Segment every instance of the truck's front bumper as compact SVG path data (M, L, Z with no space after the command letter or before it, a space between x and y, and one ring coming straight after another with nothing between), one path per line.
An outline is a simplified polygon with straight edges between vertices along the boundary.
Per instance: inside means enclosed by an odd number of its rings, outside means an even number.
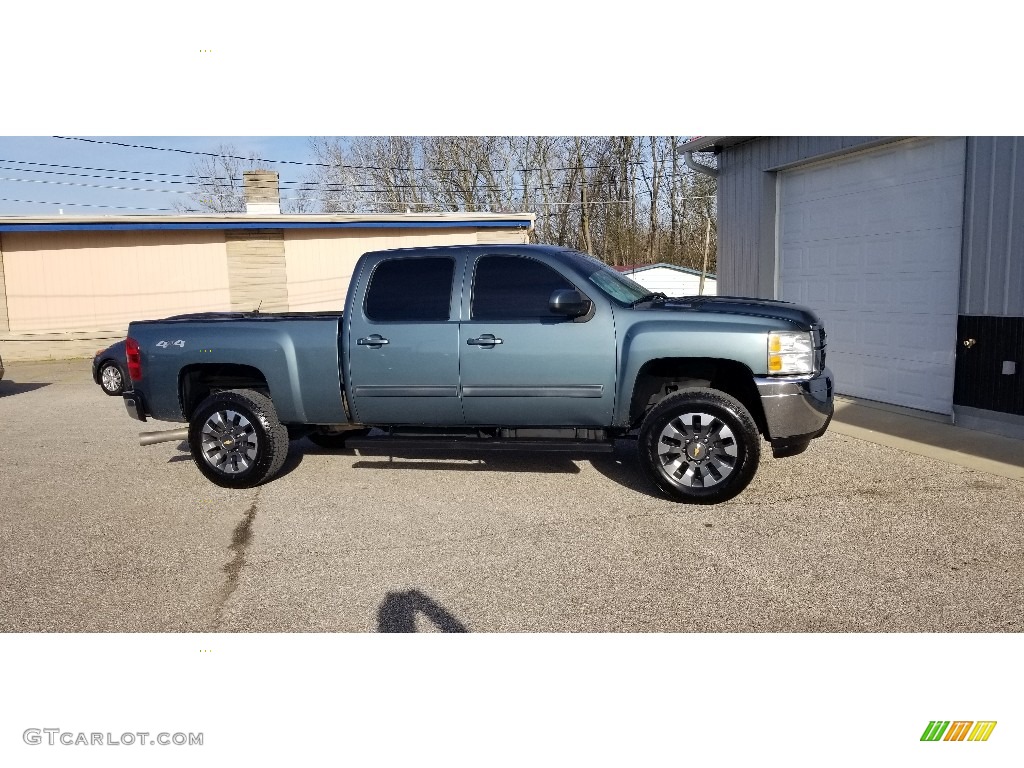
M776 455L787 455L801 452L810 440L824 434L833 415L833 375L826 367L822 372L812 376L755 377L765 415L768 438Z
M123 393L122 397L128 414L133 418L143 422L147 420L144 403L141 394L129 390Z

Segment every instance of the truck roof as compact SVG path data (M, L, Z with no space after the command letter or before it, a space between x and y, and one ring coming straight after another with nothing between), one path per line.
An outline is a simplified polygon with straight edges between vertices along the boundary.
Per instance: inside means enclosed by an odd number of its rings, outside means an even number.
M415 255L419 254L426 255L446 252L463 251L509 251L554 253L572 250L564 247L550 244L507 244L496 243L492 244L478 244L406 247L407 248L383 249L369 251L363 255L374 254L406 254Z

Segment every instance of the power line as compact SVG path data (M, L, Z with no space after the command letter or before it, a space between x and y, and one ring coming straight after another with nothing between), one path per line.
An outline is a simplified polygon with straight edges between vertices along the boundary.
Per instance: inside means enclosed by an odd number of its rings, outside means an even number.
M241 160L249 162L260 162L278 164L286 164L322 167L333 167L328 164L286 160L273 160L261 158L255 158L217 153L206 152L176 148L158 147L103 140L92 139L80 137L51 136L56 139L79 141L97 144L103 144L128 148L170 152L218 158L221 157Z
M129 191L156 192L167 194L195 194L188 190L166 190L143 188L128 187L109 185L99 185L80 182L60 181L44 179L25 179L4 177L0 177L0 181L59 185L64 186L70 186Z
M145 208L126 206L105 205L93 204L64 202L60 203L56 202L34 201L18 199L4 198L0 198L1 202L12 202L39 205L58 206L56 207L67 206L119 209L124 210L157 211L162 212L173 212L174 209L162 208Z
M245 189L240 185L231 185L224 189L211 190L195 189L156 189L148 187L131 187L49 179L0 177L0 181L20 183L30 183L165 194L220 195L242 195ZM365 183L331 183L320 185L307 183L296 187L278 186L283 191L329 194L349 191L359 194L390 194L398 190L412 191L419 190L429 193L434 191L429 184L394 185L389 188L365 188L372 185ZM528 191L529 187L513 186L508 188L492 185L481 185L468 190L445 190L452 194L464 193L486 195L490 193L508 193L514 195ZM58 173L72 177L145 182L153 180L146 179ZM174 183L203 188L208 182L163 181L158 183ZM647 193L640 191L619 200L630 200L645 197ZM551 191L568 187L575 189L575 185L561 184L548 187ZM711 198L715 196L700 196L680 199L694 199ZM542 192L544 187L532 187L533 192Z
M108 145L127 148L179 153L183 154L273 164L282 164L324 168L363 170L425 172L431 169L424 167L412 167L357 165L338 163L327 163L250 157L169 147L159 147L106 140L92 139L83 137L51 136L56 139ZM535 167L509 168L496 168L480 167L433 169L437 172L471 172L478 173L484 171L495 173L527 173L537 171L560 171L612 169L618 170L624 167L646 166L647 160L627 160L622 163L590 165L576 165L559 168Z
M195 174L186 174L137 170L115 169L59 164L4 158L0 158L0 163L8 163L64 169L96 171L106 173L128 174L132 176L155 176L185 179L196 179L202 182L214 181L235 182L241 183L244 177ZM369 186L367 182L335 182L315 179L303 181L280 179L279 186L312 186L318 188L325 186L339 186L347 184ZM45 171L32 168L6 168L6 170L17 170L25 172L100 178L118 178L116 177L96 177L89 174L80 174L61 171ZM684 171L679 173L661 172L661 178L683 178L692 176L692 172ZM350 170L383 170L372 166L348 166L330 165L331 168L344 168ZM422 183L414 185L391 185L397 188L423 186ZM564 172L575 168L556 168L547 170ZM552 187L567 186L563 183L551 185ZM445 172L447 169L435 169L435 172ZM197 183L168 181L164 183ZM419 172L427 172L422 169L415 169ZM407 169L385 169L394 171ZM513 188L520 189L524 188L520 185ZM501 188L492 184L491 188ZM609 166L590 166L593 168ZM122 180L141 180L131 178ZM635 177L630 178L635 181Z
M132 176L157 176L200 180L195 182L181 182L131 178L122 180L161 181L161 183L185 183L194 184L215 181L238 183L243 183L243 177L175 173L138 170L115 169L47 163L43 162L0 158L0 163L8 163L74 170L97 171L107 173L128 174ZM62 171L51 171L37 170L33 168L5 168L5 170L14 170L31 173L65 175L69 176L99 178L120 178L118 177L99 177L88 174L81 174ZM302 181L280 180L279 185L303 185L311 182Z
M49 175L63 175L81 178L92 178L123 181L138 181L199 186L212 183L223 183L232 185L243 182L240 177L114 169L46 163L35 161L0 159L3 162L51 168L69 169L69 171L45 171L34 168L6 168L2 169ZM431 180L410 184L391 184L388 189L377 189L377 182L310 180L303 181L279 180L279 189L318 193L337 191L344 191L347 186L366 194L380 194L399 189L431 191ZM474 187L473 191L481 193L499 192L521 193L527 189L527 185L512 185L506 189L499 185L490 184ZM344 169L358 171L386 170L375 166L320 164L336 170ZM538 190L545 187L553 191L576 185L564 180L560 183L545 184L542 180L542 187L534 187ZM70 170L91 170L106 173L125 173L128 177L71 173ZM664 178L681 178L690 174L685 171L681 173L661 173ZM187 150L173 150L181 152L221 157L219 153L200 153ZM433 169L435 173L443 174L456 172L461 169ZM391 171L414 172L426 172L422 169L386 169ZM574 168L555 168L548 171L565 172ZM138 178L140 176L158 176L162 179ZM116 145L133 146L121 142L108 142ZM587 166L592 169L611 166ZM637 177L631 176L630 181L635 183ZM526 171L543 169L520 169ZM244 159L240 156L225 156ZM97 143L101 140L87 140ZM190 181L181 181L175 179L186 179Z
M155 176L165 176L183 178L197 178L194 175L173 173L130 170L100 168L48 163L37 161L31 161L0 158L0 163L11 163L25 165L41 166L51 168L59 168L75 170L85 170L106 172L113 173L122 173ZM23 169L30 172L32 169ZM31 171L33 172L42 172L44 171Z
M519 204L530 207L582 205L578 202L564 200L570 192L585 183L601 196L610 191L617 200L590 200L591 205L612 205L646 197L650 193L640 189L632 195L618 197L617 190L638 187L635 171L622 177L615 173L598 180L569 179L568 172L580 170L580 166L514 169L515 174L528 174L517 184L479 183L468 189L451 189L449 175L467 171L480 182L493 174L509 182L516 179L510 169L474 168L390 168L368 165L353 165L264 159L113 141L71 137L54 138L207 157L323 168L350 174L318 174L322 180L279 180L277 184L281 201L319 201L322 208L329 209L339 204L347 207L414 206L436 208L445 197L477 208L475 201L491 201L500 207L519 199ZM190 195L194 198L243 198L243 178L225 176L101 168L26 160L0 159L0 163L8 163L22 167L0 166L0 170L52 177L47 178L0 177L0 182L45 184L157 194ZM409 177L412 183L386 185L386 179L364 175L373 172ZM143 187L60 180L53 177L144 183ZM64 203L86 207L167 211L173 209L72 203ZM714 199L715 195L678 197L665 189L664 201ZM606 169L620 171L624 164L616 164L583 166L587 170ZM662 168L661 178L683 178L693 174L685 170L674 174ZM625 161L625 168L645 167L645 161ZM364 199L369 196L399 197L392 202ZM537 193L546 193L561 200L539 201ZM350 176L352 181L328 181L332 175ZM153 184L172 185L183 189L153 188ZM431 174L432 178L416 179L416 174ZM97 175L80 171L127 175ZM280 196L290 192L300 197ZM541 186L532 186L531 182L539 181ZM407 196L420 199L400 200ZM532 174L541 171L539 179Z
M220 177L186 176L198 181L187 181L167 179L153 179L144 177L159 174L149 174L145 172L122 172L124 173L135 174L130 176L115 176L77 173L65 171L56 171L40 170L8 166L0 166L0 170L14 171L29 173L109 180L150 182L167 184L196 185L211 183L220 181L225 182L232 182L236 180L228 177Z

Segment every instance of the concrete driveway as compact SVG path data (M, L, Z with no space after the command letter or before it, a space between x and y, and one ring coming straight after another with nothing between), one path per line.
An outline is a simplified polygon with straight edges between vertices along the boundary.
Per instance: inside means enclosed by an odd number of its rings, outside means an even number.
M294 442L283 474L258 490L227 491L202 479L181 443L138 448L137 432L174 425L135 423L90 380L89 361L10 364L0 387L0 629L7 631L236 631L536 631L555 632L798 631L1024 631L1024 482L832 431L800 456L780 461L766 455L751 486L736 500L709 508L680 505L660 498L641 476L632 444L622 441L614 455L583 460L537 455L405 459L326 452L305 440Z

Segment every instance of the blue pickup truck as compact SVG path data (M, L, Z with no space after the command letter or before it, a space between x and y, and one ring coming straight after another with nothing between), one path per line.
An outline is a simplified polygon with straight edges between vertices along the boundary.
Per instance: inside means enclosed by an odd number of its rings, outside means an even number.
M131 389L123 395L130 416L188 423L188 428L148 434L142 443L187 438L198 470L219 486L251 487L272 478L283 465L290 440L305 437L326 448L384 443L399 454L432 449L487 450L610 451L616 438L636 439L641 466L652 482L673 500L712 503L734 497L751 481L759 462L762 436L778 457L799 453L826 430L832 414L832 377L825 365L826 333L813 311L790 303L731 297L668 298L648 291L589 255L546 245L476 245L366 252L355 266L343 310L335 313L213 313L131 323L126 346Z

